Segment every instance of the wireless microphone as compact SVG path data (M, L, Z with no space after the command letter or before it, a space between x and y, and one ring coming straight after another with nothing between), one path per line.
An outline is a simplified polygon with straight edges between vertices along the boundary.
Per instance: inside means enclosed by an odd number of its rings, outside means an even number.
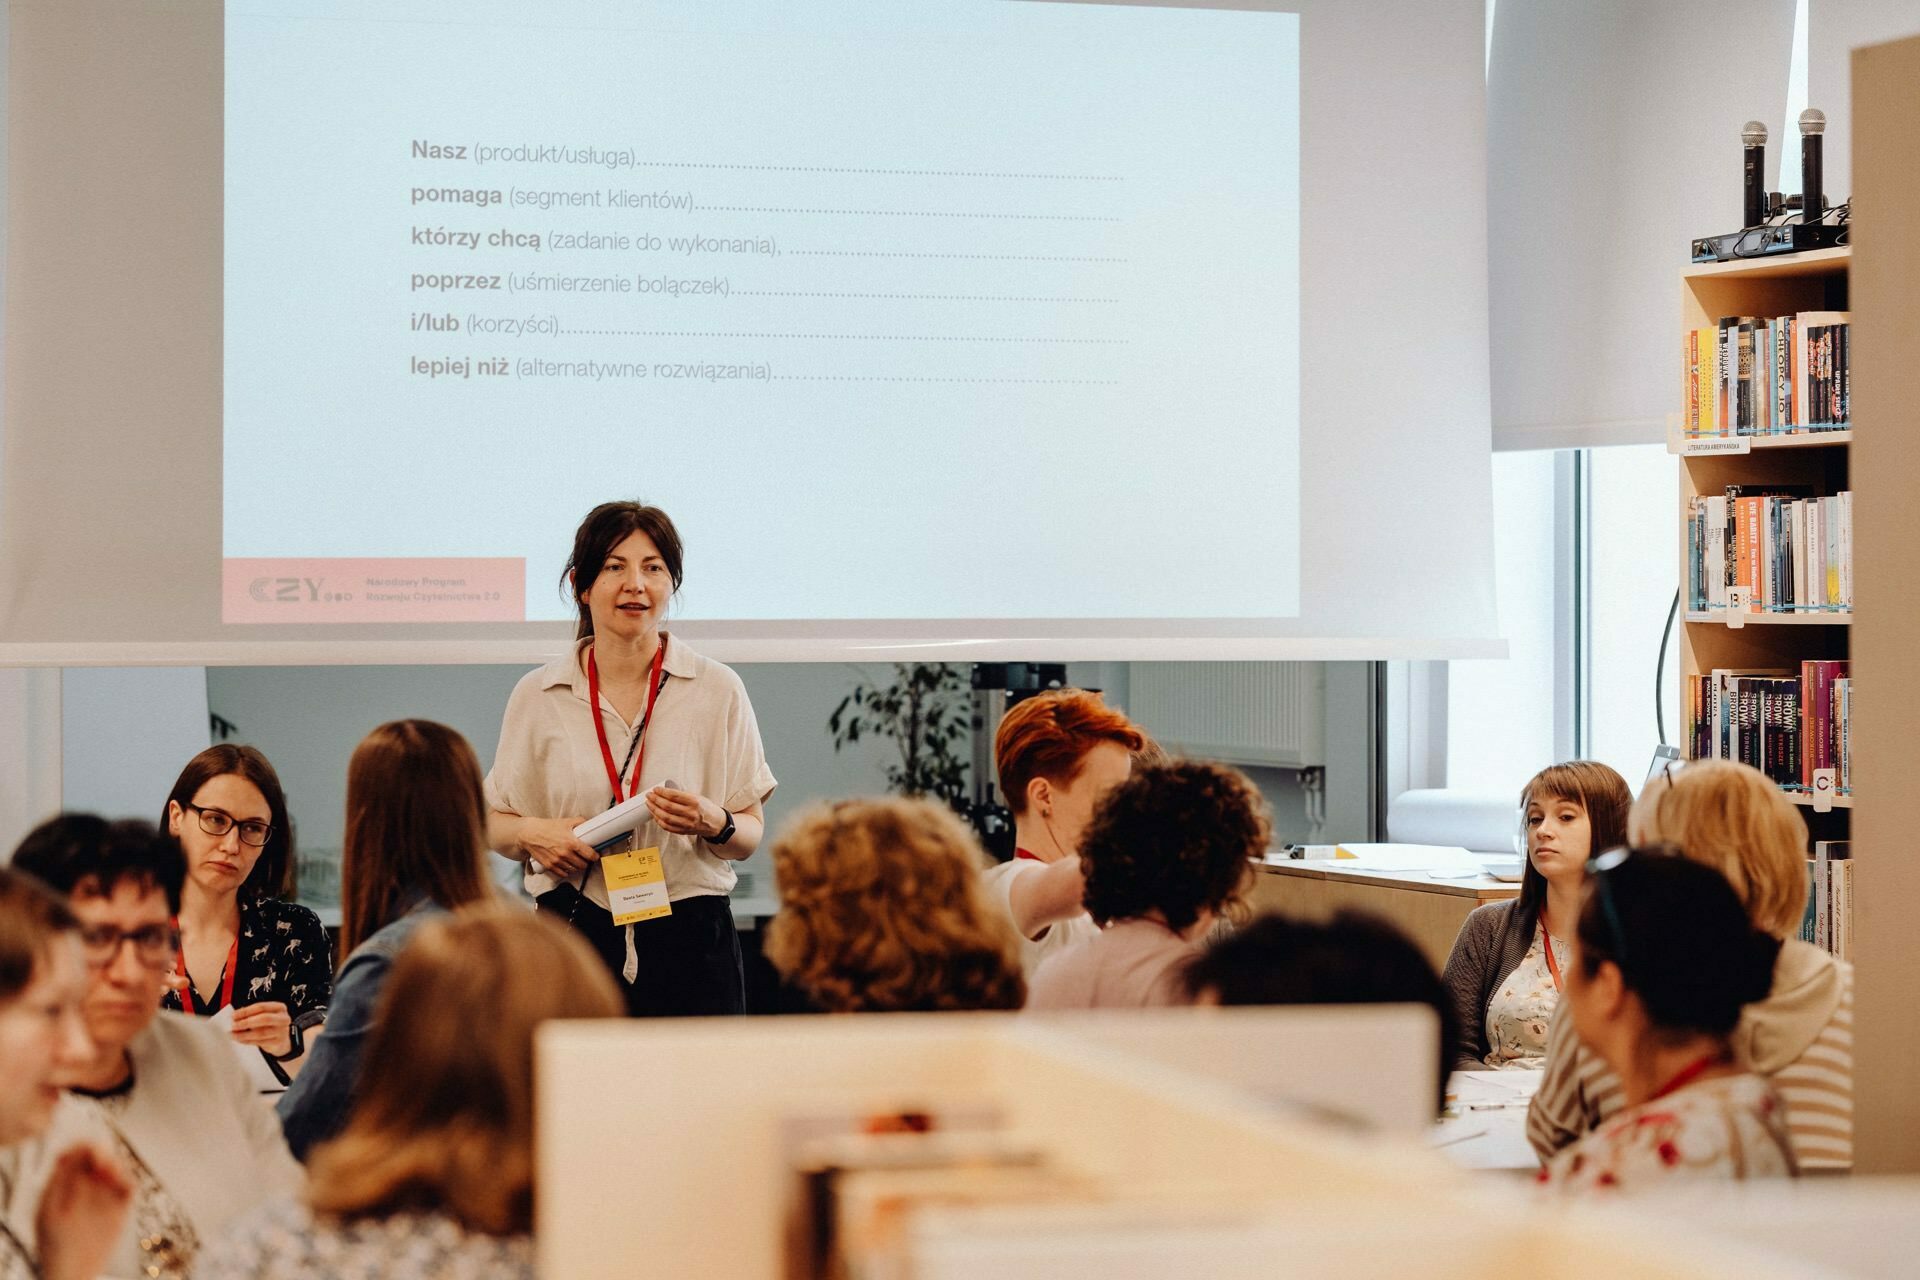
M1742 137L1744 148L1743 191L1743 226L1749 228L1759 226L1766 222L1768 202L1765 180L1765 145L1768 134L1765 124L1751 119L1743 126Z
M1823 135L1826 119L1821 111L1811 108L1802 112L1798 118L1802 148L1801 168L1802 172L1802 222L1818 222L1826 209L1823 185Z

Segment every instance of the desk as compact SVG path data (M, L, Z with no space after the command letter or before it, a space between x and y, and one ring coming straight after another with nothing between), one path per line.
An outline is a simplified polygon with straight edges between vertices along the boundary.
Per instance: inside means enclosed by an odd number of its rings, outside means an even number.
M1436 879L1424 871L1346 871L1337 859L1294 860L1271 854L1259 864L1251 900L1256 910L1272 910L1307 919L1324 919L1342 908L1355 908L1383 916L1405 930L1438 968L1443 967L1462 924L1474 908L1518 896L1519 885L1483 876L1458 879Z
M1526 1137L1525 1126L1528 1104L1545 1073L1531 1070L1457 1072L1449 1079L1447 1113L1433 1129L1430 1144L1454 1162L1466 1168L1533 1175L1540 1165Z

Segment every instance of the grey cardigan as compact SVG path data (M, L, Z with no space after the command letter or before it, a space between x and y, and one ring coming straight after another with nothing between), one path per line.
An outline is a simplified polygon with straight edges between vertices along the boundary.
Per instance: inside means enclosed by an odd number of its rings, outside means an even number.
M1479 907L1469 915L1456 939L1442 975L1456 1014L1456 1038L1450 1070L1483 1069L1490 1049L1486 1031L1486 1015L1492 997L1501 982L1517 968L1532 943L1538 918L1519 919L1516 899Z

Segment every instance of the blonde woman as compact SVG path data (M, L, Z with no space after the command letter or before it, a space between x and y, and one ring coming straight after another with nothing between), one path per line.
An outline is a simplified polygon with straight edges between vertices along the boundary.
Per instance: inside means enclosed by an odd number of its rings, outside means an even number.
M1794 1156L1800 1169L1848 1169L1852 1163L1852 967L1796 938L1809 892L1805 822L1781 790L1756 769L1732 761L1695 761L1650 781L1629 816L1629 838L1635 846L1663 843L1723 874L1741 900L1755 928L1782 942L1768 996L1749 1005L1730 1042L1738 1060L1770 1081L1784 1103ZM1621 1110L1625 1101L1619 1080L1598 1056L1581 1046L1568 1017L1559 1016L1550 1031L1544 1077L1528 1114L1528 1138L1544 1161Z
M854 799L812 808L798 815L777 837L772 854L782 907L769 929L764 952L787 986L787 1000L798 1009L826 1012L870 1012L1018 1009L1026 996L1017 936L1003 913L996 909L978 873L986 860L971 831L944 807L919 799Z
M196 1276L281 1280L330 1277L533 1277L533 1035L548 1018L601 1018L621 1015L625 1003L605 967L582 939L551 919L497 907L475 906L420 927L394 964L364 1066L354 1116L341 1136L314 1150L306 1197L273 1205L242 1223L205 1256Z

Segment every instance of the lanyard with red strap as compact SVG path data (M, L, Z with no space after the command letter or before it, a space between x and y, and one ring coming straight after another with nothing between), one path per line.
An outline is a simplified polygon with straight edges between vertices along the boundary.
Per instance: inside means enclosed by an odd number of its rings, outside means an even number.
M1556 993L1562 992L1563 987L1561 973L1553 951L1552 938L1547 927L1547 917L1544 907L1540 915L1540 930L1547 963Z
M600 688L593 649L589 647L587 658L590 698L599 746L612 791L612 803L617 805L630 795L639 795L639 779L644 760L644 741L658 695L664 680L664 657L667 639L662 635L650 672L647 703L628 753L632 766L630 791L623 794L622 779L624 768L615 766L600 707Z
M1023 848L1016 848L1015 855L1016 860L1024 859L1039 862L1045 861L1037 855Z
M1699 1077L1707 1071L1728 1061L1727 1055L1722 1052L1713 1052L1701 1056L1667 1081L1648 1101L1655 1101L1674 1093Z
M210 1015L232 1004L238 957L238 936L237 934L227 957L219 1002L208 1007L206 1014ZM177 950L176 973L188 983L182 1005L188 1013L196 1012L195 992L192 986L182 942ZM179 925L176 919L174 927L177 934Z

